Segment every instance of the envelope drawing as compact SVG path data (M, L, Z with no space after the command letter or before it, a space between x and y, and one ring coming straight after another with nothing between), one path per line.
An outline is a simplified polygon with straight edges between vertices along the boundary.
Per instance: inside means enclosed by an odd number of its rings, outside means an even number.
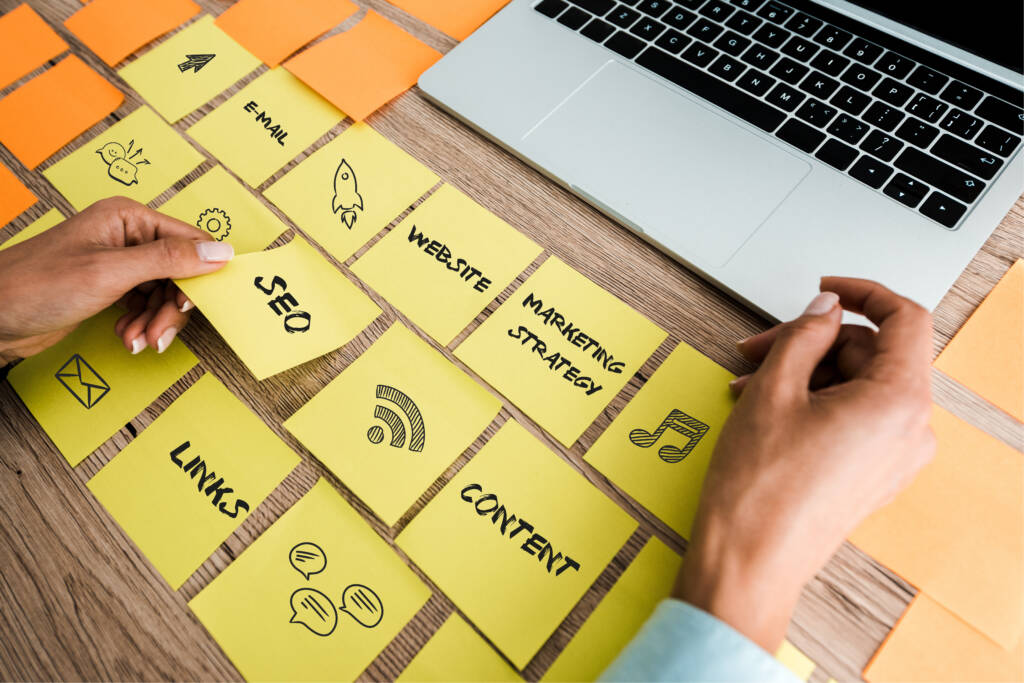
M110 390L110 386L77 352L58 370L55 376L60 383L87 409L93 408Z

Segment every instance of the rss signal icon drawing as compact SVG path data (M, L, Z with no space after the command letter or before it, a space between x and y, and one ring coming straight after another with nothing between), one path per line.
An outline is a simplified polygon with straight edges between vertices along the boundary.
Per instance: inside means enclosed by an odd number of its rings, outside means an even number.
M401 449L408 447L411 452L423 452L425 445L425 425L421 412L412 399L398 389L385 385L376 385L376 396L378 403L374 409L374 417L384 423L390 432L389 446ZM367 439L374 444L381 444L384 440L386 431L380 424L374 424L367 432ZM395 406L396 410L387 404Z

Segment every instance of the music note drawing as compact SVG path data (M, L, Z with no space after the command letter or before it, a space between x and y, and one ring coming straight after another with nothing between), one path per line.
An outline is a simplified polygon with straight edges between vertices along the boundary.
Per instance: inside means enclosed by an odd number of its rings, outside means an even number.
M670 463L677 463L684 459L696 446L709 429L708 425L680 410L673 409L653 432L641 429L635 429L630 432L629 439L635 445L642 448L648 448L654 445L667 430L680 434L688 440L682 448L668 444L662 446L658 452L660 458L664 461Z

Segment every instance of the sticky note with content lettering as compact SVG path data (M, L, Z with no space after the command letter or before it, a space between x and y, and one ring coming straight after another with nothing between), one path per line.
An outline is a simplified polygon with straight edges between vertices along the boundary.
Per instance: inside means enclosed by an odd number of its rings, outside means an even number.
M320 148L264 191L264 195L284 212L306 233L342 262L390 223L438 182L438 177L426 167L364 123L355 123L330 142Z
M22 400L71 465L76 465L149 405L199 361L179 340L175 340L161 355L148 348L137 355L131 355L113 329L123 312L112 307L82 323L75 331L53 346L17 364L9 373L9 381Z
M222 269L212 274L176 281L180 288L205 315L259 381L328 353L347 343L365 328L381 313L381 309L308 243L296 236L287 245L267 251L237 256Z
M297 437L389 526L394 525L416 500L477 437L496 416L501 406L499 400L403 325L397 322L352 364L285 422L285 427Z
M572 445L668 335L633 309L556 258L551 257L457 348L454 354L566 446Z
M300 458L218 380L208 373L202 377L87 483L93 493L173 588L177 589L247 517L299 463Z
M522 670L637 528L635 521L568 464L511 419L414 519L395 541L509 659L518 668Z
M391 548L326 481L320 479L306 496L293 506L188 604L246 680L317 681L354 681L430 598L430 591Z
M513 668L457 614L453 613L438 630L396 679L397 683L514 683L524 680Z
M352 271L440 343L447 344L456 336L541 253L542 249L527 237L450 185L443 185L352 266Z

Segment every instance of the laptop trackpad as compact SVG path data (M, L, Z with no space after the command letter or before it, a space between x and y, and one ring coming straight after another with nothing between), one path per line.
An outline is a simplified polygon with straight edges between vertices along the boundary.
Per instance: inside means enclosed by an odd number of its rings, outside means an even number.
M522 151L539 165L570 184L686 260L714 267L724 265L743 243L759 227L811 169L809 162L754 134L705 105L619 63L610 60L523 137Z

